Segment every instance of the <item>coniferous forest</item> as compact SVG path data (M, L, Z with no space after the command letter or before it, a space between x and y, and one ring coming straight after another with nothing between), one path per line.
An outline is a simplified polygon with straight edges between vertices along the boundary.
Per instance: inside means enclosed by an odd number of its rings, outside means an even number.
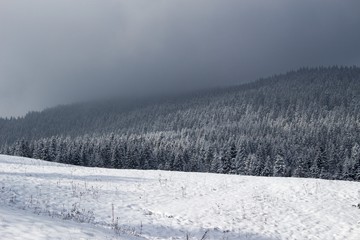
M198 92L181 96L133 101L117 99L60 106L39 112L32 112L21 118L0 119L0 153L14 155L85 166L132 169L158 169L180 171L213 172L217 173L265 176L306 177L360 181L360 67L320 67L318 68L304 68L239 86Z

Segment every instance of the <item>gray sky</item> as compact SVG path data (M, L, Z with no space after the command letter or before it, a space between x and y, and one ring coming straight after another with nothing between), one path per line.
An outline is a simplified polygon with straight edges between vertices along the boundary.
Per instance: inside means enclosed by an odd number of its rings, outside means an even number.
M20 116L31 110L37 110L58 104L115 94L123 96L165 92L169 90L203 88L235 84L254 80L257 78L306 66L331 65L358 65L360 61L360 0L354 0L125 0L0 0L0 116Z

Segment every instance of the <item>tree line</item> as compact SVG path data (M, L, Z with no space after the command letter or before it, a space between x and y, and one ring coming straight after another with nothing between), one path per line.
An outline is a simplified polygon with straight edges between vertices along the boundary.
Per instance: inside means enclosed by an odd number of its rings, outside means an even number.
M158 169L180 171L191 171L264 176L309 177L329 179L360 180L360 69L356 67L322 67L320 68L305 68L282 75L278 75L246 85L200 93L189 96L148 104L139 104L126 108L116 102L66 106L51 109L38 113L32 113L21 119L0 119L0 153L22 156L84 166L132 169Z

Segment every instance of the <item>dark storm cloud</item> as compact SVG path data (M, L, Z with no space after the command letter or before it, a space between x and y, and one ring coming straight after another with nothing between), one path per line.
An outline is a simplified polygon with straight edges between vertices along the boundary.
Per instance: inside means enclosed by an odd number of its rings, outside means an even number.
M351 65L360 63L360 5L358 0L262 0L127 0L0 0L0 116L21 115L28 111L67 102L113 94L125 95L154 93L169 90L199 88L234 84L250 81L260 77L304 66L331 65Z

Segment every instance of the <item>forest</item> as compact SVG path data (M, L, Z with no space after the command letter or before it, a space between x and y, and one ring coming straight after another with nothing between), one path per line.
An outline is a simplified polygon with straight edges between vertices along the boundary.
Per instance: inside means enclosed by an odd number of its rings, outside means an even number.
M360 181L360 67L335 67L303 68L238 86L194 92L177 96L133 101L118 99L91 102L60 106L39 112L30 112L25 117L0 119L0 153L27 157L83 166L130 169L156 169L176 171L210 172L228 174L289 177L304 177Z

